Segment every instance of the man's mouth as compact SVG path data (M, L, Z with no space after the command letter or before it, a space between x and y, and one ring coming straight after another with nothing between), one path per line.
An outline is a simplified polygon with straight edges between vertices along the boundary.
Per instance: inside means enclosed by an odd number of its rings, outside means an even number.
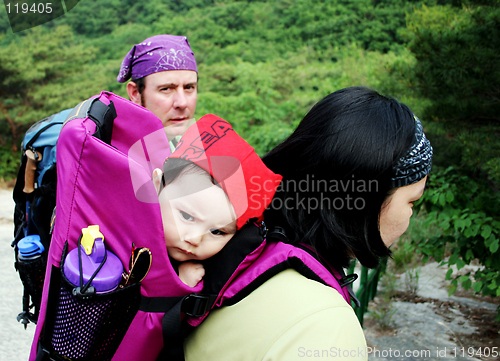
M188 119L185 117L179 117L181 118L176 118L170 119L171 122L178 123L182 122Z

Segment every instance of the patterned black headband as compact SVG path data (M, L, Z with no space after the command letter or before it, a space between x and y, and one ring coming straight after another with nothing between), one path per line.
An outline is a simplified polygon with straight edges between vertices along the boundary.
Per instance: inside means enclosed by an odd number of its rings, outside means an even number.
M429 141L424 134L422 125L419 119L415 116L414 116L416 123L415 141L405 156L400 159L395 167L393 167L393 175L391 181L391 186L394 188L405 186L418 182L430 173L432 162L433 149Z

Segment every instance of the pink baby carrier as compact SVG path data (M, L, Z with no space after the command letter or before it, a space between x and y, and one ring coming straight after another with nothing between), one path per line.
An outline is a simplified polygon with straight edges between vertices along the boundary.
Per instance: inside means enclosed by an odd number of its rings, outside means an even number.
M264 224L250 223L245 225L220 253L205 262L206 276L196 287L190 287L181 282L171 264L166 250L160 208L151 176L154 169L159 168L170 154L168 141L161 121L148 110L109 92L104 92L80 104L68 115L57 144L57 214L49 252L42 304L29 360L113 360L126 361L183 360L182 343L189 330L199 325L212 309L236 303L272 276L287 268L294 268L305 276L335 288L350 302L346 277L334 270L325 268L310 249L296 247L279 241L280 231L268 237ZM117 256L127 273L133 247L148 247L152 256L151 269L143 280L105 293L81 294L69 281L62 270L67 254L78 247L82 229L97 224L102 233L106 250Z

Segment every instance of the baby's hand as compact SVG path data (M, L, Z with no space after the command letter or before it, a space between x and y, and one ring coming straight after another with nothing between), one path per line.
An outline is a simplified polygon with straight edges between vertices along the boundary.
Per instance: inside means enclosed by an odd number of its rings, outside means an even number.
M179 277L183 283L191 287L194 287L201 281L205 274L205 270L202 264L198 262L190 261L186 261L180 263L178 270L179 270Z

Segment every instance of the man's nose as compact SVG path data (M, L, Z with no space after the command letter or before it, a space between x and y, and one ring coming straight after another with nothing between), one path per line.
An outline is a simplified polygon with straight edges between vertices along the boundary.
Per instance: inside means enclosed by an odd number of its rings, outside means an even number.
M186 94L184 88L180 87L176 90L175 97L173 104L173 106L174 108L183 109L187 107L187 101Z

